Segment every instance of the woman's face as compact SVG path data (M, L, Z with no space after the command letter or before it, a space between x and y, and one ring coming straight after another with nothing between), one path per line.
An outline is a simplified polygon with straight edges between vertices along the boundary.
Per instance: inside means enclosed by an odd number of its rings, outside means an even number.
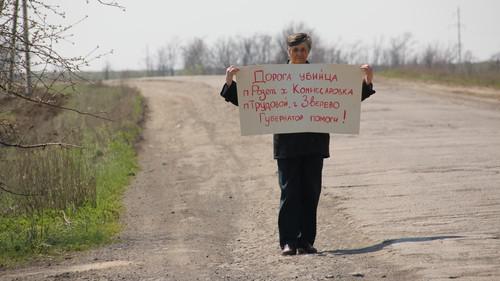
M302 64L306 63L308 57L309 51L308 47L304 42L300 44L292 47L288 47L288 52L291 65L292 64Z

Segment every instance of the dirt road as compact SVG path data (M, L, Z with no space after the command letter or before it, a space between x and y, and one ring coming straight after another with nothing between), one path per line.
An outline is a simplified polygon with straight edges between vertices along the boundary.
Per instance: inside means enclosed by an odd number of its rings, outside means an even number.
M126 225L120 243L85 253L77 253L70 259L58 263L0 273L0 280L448 280L500 280L500 109L499 94L492 91L467 90L381 80L376 84L377 94L363 103L361 134L357 136L332 136L332 157L325 162L323 195L320 201L317 244L320 254L285 257L279 255L276 224L279 196L275 163L272 159L272 136L239 137L238 109L223 101L218 95L223 77L183 77L171 79L136 80L129 83L139 88L147 99L150 110L139 155L141 169L125 196L126 211L123 220Z

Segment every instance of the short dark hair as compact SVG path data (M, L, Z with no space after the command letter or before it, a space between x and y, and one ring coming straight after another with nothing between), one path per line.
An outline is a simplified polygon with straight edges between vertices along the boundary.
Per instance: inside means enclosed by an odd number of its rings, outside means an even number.
M295 33L290 35L287 38L287 43L288 47L292 47L298 45L302 43L305 43L310 51L311 47L312 47L312 40L310 36L308 34L304 33Z

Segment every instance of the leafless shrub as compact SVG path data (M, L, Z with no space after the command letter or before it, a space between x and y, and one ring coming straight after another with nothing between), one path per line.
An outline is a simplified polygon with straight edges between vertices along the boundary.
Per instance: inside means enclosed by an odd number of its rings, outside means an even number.
M402 35L394 37L390 39L389 46L385 53L386 59L391 66L395 67L403 65L407 62L407 58L409 57L413 47L414 43L412 33L407 32Z
M328 63L341 64L347 64L348 62L348 55L340 40L338 40L325 50L325 58L324 62Z
M255 60L255 64L269 64L273 62L272 57L276 49L274 48L272 35L271 36L267 34L255 34L254 37L257 43L256 49Z
M358 41L348 45L347 58L347 62L350 64L360 64L367 63L368 61L368 55L366 47L364 47L362 41Z
M255 60L258 47L258 46L252 37L239 37L238 40L238 48L239 62L243 65L251 65L256 64Z
M159 76L164 76L168 75L172 76L175 75L174 68L177 62L177 58L179 45L178 39L173 38L170 42L163 46L157 49L156 63L157 67L156 69Z
M384 37L380 36L380 37L374 39L373 44L372 42L372 47L370 48L372 53L371 58L371 65L376 66L381 65L382 63L383 50L384 40L385 42Z
M212 49L212 52L214 56L213 63L214 69L215 67L216 72L220 73L224 73L224 71L229 65L234 64L237 59L237 52L238 50L236 42L231 38L219 38L214 45Z
M59 25L48 22L48 14L54 14L64 19L66 13L57 6L38 0L1 0L0 5L0 85L0 95L14 97L45 106L56 107L85 114L85 111L62 106L55 103L57 95L63 95L67 88L75 89L75 83L81 81L79 74L80 68L87 65L92 61L101 57L107 53L96 54L98 47L84 56L70 57L64 57L55 51L55 44L69 39L68 31L84 19L69 25ZM114 1L105 1L97 0L100 4L123 8ZM0 135L0 143L7 144L5 140L6 135ZM98 114L91 114L98 118L103 118ZM64 87L54 86L63 83Z
M111 63L108 61L107 60L103 68L103 79L105 80L109 80L111 77Z
M206 74L207 69L210 65L209 60L208 62L210 51L204 40L200 38L194 38L182 49L182 53L184 61L184 71L188 74Z
M494 71L496 72L500 72L500 52L497 53L491 56L489 65L489 69Z
M152 57L148 44L145 48L144 64L146 72L146 76L153 76L154 74L154 60L153 55Z

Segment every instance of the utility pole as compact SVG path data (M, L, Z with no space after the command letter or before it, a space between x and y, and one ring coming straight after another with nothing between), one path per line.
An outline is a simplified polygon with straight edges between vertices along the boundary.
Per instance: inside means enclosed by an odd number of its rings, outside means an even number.
M461 64L462 62L462 50L461 33L461 24L460 11L460 7L457 7L457 21L458 39L458 63Z

